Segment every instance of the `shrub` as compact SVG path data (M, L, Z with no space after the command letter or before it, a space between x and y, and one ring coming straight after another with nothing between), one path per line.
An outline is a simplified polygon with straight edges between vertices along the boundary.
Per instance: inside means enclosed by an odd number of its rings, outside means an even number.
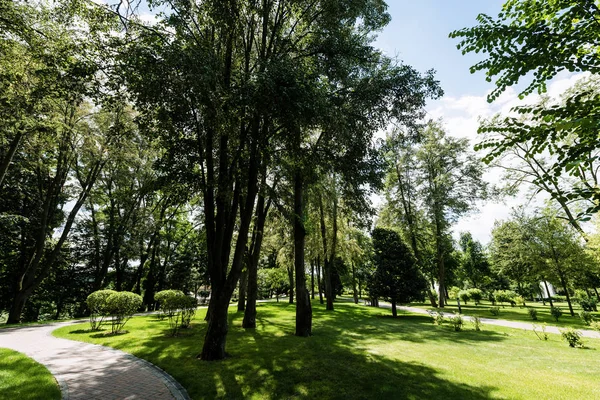
M579 314L580 319L587 325L590 325L593 320L593 318L592 314L588 311L580 311Z
M172 336L176 336L180 328L185 328L189 327L191 320L194 316L197 308L197 302L194 297L186 296L183 292L176 290L165 290L155 294L155 300L159 301L160 307L165 316L168 317Z
M86 302L88 308L90 312L90 322L91 330L94 331L100 330L105 317L109 314L106 308L106 301L109 296L117 292L113 290L99 290L92 293L87 297Z
M489 308L490 313L495 316L498 316L500 313L500 307L496 306L493 306Z
M448 297L451 299L457 299L458 297L459 292L461 291L460 288L456 287L457 286L452 286L448 291Z
M464 302L464 304L467 304L470 299L470 295L468 291L466 290L460 290L458 293L458 298Z
M531 307L527 308L528 313L532 320L536 321L537 319L537 310L534 308Z
M198 306L197 301L194 297L189 296L185 296L185 297L182 301L182 306L181 311L182 309L181 326L183 328L187 328L190 326L191 322L195 315Z
M516 305L522 306L526 306L526 304L524 298L521 296L516 296L513 300L515 301L513 302L517 304Z
M490 292L486 295L488 296L488 299L495 307L496 303L496 299L493 292Z
M443 312L438 310L436 311L432 310L428 310L429 315L431 316L433 321L434 325L442 325L444 321L444 314Z
M483 293L480 289L474 288L468 290L469 297L474 301L477 306L483 298Z
M566 340L568 343L570 347L583 347L583 342L581 339L581 333L572 328L568 328L564 330L560 330L562 338Z
M155 293L154 300L158 303L159 311L158 315L160 319L164 319L165 317L172 318L171 314L177 311L176 302L176 298L180 296L185 296L183 292L178 290L163 290Z
M546 332L546 323L543 323L541 327L541 332L538 333L537 328L538 330L539 326L534 324L533 326L533 330L537 337L541 340L547 341L549 337L547 333Z
M552 316L558 323L559 319L562 315L563 314L561 309L559 308L561 307L551 307L551 309L550 311Z
M121 331L126 323L131 317L140 307L142 304L142 299L140 295L131 292L127 292L116 292L107 297L106 302L106 310L112 317L112 333L115 334Z
M581 307L585 311L591 312L597 310L597 299L589 296L585 291L581 290L576 290L574 299Z
M504 308L504 303L509 303L513 306L516 305L515 299L517 296L515 292L508 290L497 290L493 292L493 294L496 301L496 302L500 302Z
M475 330L477 331L481 331L482 321L481 323L481 318L478 316L473 316L471 321L472 321Z
M600 331L600 321L592 321L590 324L590 328L597 331Z
M461 315L457 313L455 313L455 314L451 319L450 317L450 322L452 325L454 329L454 331L461 331L463 326L463 319Z

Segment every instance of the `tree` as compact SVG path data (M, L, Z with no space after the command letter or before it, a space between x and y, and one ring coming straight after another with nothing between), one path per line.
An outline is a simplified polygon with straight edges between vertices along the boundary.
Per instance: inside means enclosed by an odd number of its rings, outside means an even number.
M489 264L486 255L480 242L473 239L471 233L467 232L462 232L460 235L459 244L462 251L461 263L460 267L462 272L473 288L481 289L485 277L489 275Z
M431 122L423 132L423 141L416 154L421 172L420 179L420 192L423 197L426 208L434 227L435 249L439 290L439 306L444 307L446 279L445 257L446 251L445 239L450 222L454 221L473 207L476 200L487 197L487 185L482 179L483 170L481 162L474 157L468 150L468 139L457 139L447 136L440 124Z
M525 221L516 214L511 220L505 221L496 221L492 233L492 239L489 247L492 266L496 273L507 277L516 283L519 295L524 296L526 287L528 283L533 283L538 284L538 278L545 280L543 274L539 275L536 266L539 262L536 255L531 250L531 241L533 238L532 234L524 223Z
M596 2L591 0L508 0L496 19L481 13L477 18L480 25L455 31L449 35L453 38L463 38L457 47L465 54L471 52L484 52L489 57L471 67L471 72L485 70L488 82L497 76L496 87L488 96L488 101L494 101L506 88L532 76L531 80L521 94L521 98L537 89L540 94L546 91L546 82L561 71L600 73L600 61L595 48L600 38L598 23L600 11ZM500 132L502 136L482 141L477 148L487 150L486 161L491 161L517 146L527 144L527 155L534 155L547 150L555 156L542 174L541 181L552 181L555 177L565 174L578 176L580 169L589 170L600 144L597 132L597 122L600 117L600 94L596 91L583 88L568 97L565 102L548 108L543 105L514 107L513 111L528 115L528 121L521 121L515 117L507 117L492 124L480 127L480 132ZM577 216L586 220L588 215L599 210L600 192L596 186L578 187L567 191L563 200L582 199L591 199L595 203Z
M575 316L569 291L570 282L576 274L577 269L586 268L582 264L586 259L583 246L579 239L579 235L566 223L558 219L547 210L540 217L530 219L529 229L535 234L533 242L532 248L541 258L545 262L539 266L545 271L561 285L567 300L571 316Z
M372 234L373 246L373 262L375 269L374 273L369 280L368 287L371 296L384 298L392 303L392 316L397 317L397 304L410 302L416 300L423 301L425 289L427 291L427 283L416 265L416 261L410 251L397 232L381 228L375 228Z

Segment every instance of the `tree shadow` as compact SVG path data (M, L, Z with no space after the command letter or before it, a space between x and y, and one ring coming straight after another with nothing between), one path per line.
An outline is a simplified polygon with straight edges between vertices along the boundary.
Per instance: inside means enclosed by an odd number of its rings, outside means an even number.
M300 338L293 335L295 305L283 304L257 307L257 329L245 329L241 327L242 313L230 313L227 349L231 356L225 360L214 362L204 362L197 359L206 330L206 324L200 314L186 336L173 337L163 334L169 330L151 323L145 325L149 331L116 338L102 335L104 342L117 348L132 349L132 353L155 364L169 373L187 389L192 399L243 398L356 399L452 399L456 398L485 399L497 388L489 386L477 387L469 384L450 381L443 376L443 372L423 363L405 361L372 351L365 343L373 338L383 343L390 341L421 342L500 341L503 337L493 332L451 332L449 328L433 326L429 317L417 315L403 315L398 318L382 317L371 309L354 305L340 306L333 312L326 311L319 305L313 308L313 337Z

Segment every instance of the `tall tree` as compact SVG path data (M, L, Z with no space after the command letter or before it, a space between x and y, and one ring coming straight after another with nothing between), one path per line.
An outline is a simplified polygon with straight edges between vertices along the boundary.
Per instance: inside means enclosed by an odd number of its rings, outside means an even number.
M439 306L444 307L446 292L446 272L445 261L446 249L445 240L450 224L473 207L475 201L487 197L487 184L482 180L483 168L481 162L474 157L468 150L468 139L458 139L447 136L440 124L431 122L423 132L423 141L416 154L422 174L419 179L421 180L421 194L434 227L435 248L439 290Z

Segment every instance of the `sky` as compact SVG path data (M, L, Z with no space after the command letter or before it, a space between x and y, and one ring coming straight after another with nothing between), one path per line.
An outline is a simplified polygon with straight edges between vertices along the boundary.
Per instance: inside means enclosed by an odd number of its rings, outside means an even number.
M430 69L436 70L436 75L445 93L443 99L428 102L427 109L428 118L435 119L441 118L448 133L458 137L468 137L474 146L479 140L477 133L479 117L490 117L498 113L507 114L512 106L536 101L537 95L530 95L524 100L518 100L519 89L525 86L520 84L517 88L510 88L498 99L489 105L485 96L494 88L494 84L486 81L484 72L470 74L469 67L483 59L483 55L471 54L463 55L456 47L458 40L448 38L449 33L457 29L475 26L477 14L483 13L495 17L500 12L503 0L388 0L389 11L393 20L378 36L375 46L380 47L388 56L393 56L423 72ZM453 228L453 235L456 239L461 231L470 231L476 239L486 245L490 240L494 221L509 218L511 208L527 202L529 198L524 192L514 198L506 198L500 203L487 202L478 204L478 209L461 218ZM561 74L549 83L548 94L556 98L579 77L568 74ZM501 172L492 170L486 173L484 177L492 184L499 183ZM541 203L544 199L536 198L531 204Z

